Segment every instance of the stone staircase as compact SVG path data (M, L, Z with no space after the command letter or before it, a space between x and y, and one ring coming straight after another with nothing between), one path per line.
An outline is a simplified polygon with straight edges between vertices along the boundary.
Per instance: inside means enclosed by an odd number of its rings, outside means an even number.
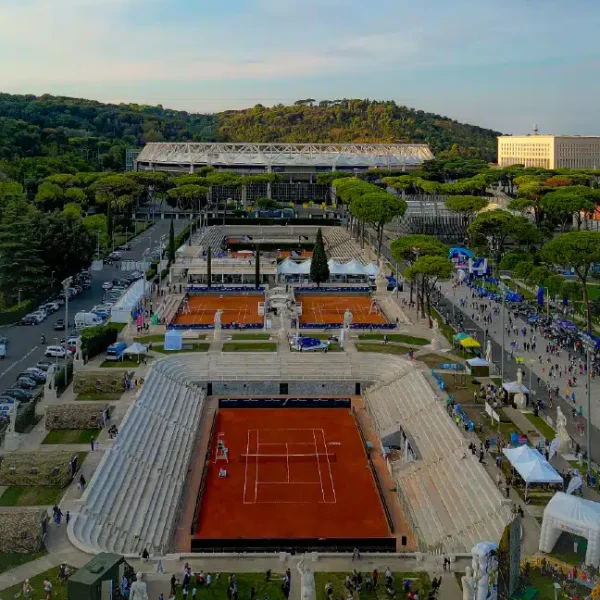
M102 551L126 554L139 553L145 548L151 553L159 553L168 547L176 524L177 513L205 398L205 392L198 386L187 382L168 361L158 361L150 373L135 402L130 408L124 419L115 444L104 456L81 500L79 515L70 524L69 535L73 543L85 551L95 553Z
M192 236L192 245L202 247L204 251L210 246L214 255L223 251L221 245L225 234L224 229L220 226L212 226L205 229L201 232L197 233Z

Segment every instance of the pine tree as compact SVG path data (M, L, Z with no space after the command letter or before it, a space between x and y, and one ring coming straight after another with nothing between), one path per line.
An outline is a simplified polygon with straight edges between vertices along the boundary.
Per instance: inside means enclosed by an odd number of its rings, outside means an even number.
M212 250L210 246L208 246L207 253L207 278L208 284L207 284L209 288L211 287L212 271Z
M318 287L322 283L328 281L330 274L325 251L321 228L319 228L317 232L316 240L313 252L310 271L310 277L313 282L317 283Z
M258 245L256 246L255 257L255 286L258 290L258 288L260 284L260 249Z
M174 224L172 219L170 225L169 235L168 258L169 262L172 263L175 261L175 254L176 250L175 245L175 241Z

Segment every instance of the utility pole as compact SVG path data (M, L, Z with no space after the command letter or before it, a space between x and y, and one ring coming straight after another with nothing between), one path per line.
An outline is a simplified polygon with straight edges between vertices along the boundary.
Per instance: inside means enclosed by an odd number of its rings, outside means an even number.
M18 290L18 304L19 308L21 304L21 294L22 290L20 287Z
M582 336L583 344L587 354L587 422L586 440L587 450L587 465L588 477L592 474L591 466L591 456L592 452L591 439L591 429L592 425L591 418L591 357L595 347L595 340L587 333Z
M504 378L505 344L505 304L506 292L507 291L503 290L502 301L502 321L501 319L502 325L502 333L501 356L501 386L504 382Z
M69 322L68 317L68 303L69 299L68 290L72 282L72 278L68 277L62 281L62 284L65 296L65 330L67 334L66 337L68 343ZM67 344L65 344L65 365L64 369L65 385L65 389L68 385L68 377L67 373L68 357Z

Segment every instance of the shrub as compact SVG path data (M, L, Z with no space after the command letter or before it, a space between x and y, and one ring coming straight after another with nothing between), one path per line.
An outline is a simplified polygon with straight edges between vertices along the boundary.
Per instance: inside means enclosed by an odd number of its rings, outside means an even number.
M28 301L21 302L20 307L19 305L15 305L7 309L0 312L0 325L6 325L14 323L20 320L27 314L33 310L33 304L31 300L26 300Z
M67 364L67 377L65 381L65 370L66 369L62 368L56 373L54 383L57 394L61 394L68 386L71 382L73 378L73 362L69 361Z
M90 359L100 353L105 351L108 347L117 340L120 329L117 324L107 323L109 324L87 328L83 331L81 336L82 340L82 349L83 355Z

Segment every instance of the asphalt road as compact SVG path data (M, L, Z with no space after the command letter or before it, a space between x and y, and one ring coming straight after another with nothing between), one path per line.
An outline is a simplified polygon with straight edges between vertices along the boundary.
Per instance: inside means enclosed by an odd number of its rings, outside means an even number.
M14 383L19 372L43 359L45 347L57 343L68 331L54 331L53 326L59 318L65 318L65 306L61 310L51 315L42 324L31 326L15 326L0 327L0 335L9 338L9 344L6 358L0 361L0 392L5 390ZM101 287L103 282L123 275L119 268L112 266L105 265L101 271L92 271L92 286L90 290L85 290L71 301L68 306L69 320L72 324L77 312L91 309L94 305L102 303L103 291ZM123 259L141 260L146 249L156 247L162 235L168 237L170 220L158 221L158 222L131 241L131 250L123 253ZM177 233L184 228L188 221L180 219L175 221L175 232ZM46 344L40 344L42 333L46 338Z

